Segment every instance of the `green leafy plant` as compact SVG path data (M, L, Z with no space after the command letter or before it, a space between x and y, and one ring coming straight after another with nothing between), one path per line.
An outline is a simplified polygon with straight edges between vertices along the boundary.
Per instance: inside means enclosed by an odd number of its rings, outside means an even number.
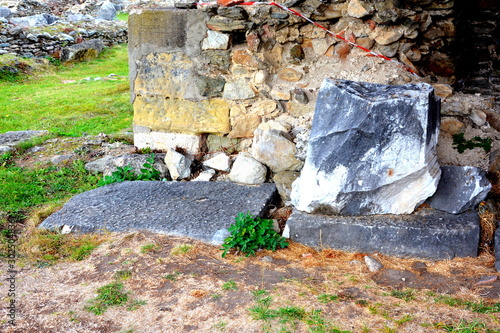
M98 296L95 299L91 300L89 305L85 307L86 310L93 313L97 315L103 314L110 306L121 305L127 303L129 298L128 292L123 291L123 283L114 282L103 286L97 289Z
M254 255L257 250L262 249L266 249L274 251L278 248L284 248L289 245L285 238L278 234L273 228L273 221L268 219L262 219L258 217L255 217L249 213L239 213L235 219L235 224L232 224L229 228L230 236L226 238L222 246L221 250L223 250L222 257L225 257L228 252L232 250L236 250L236 252L246 254L247 256Z
M479 148L483 148L485 152L489 152L492 147L492 138L482 138L478 136L473 137L471 140L466 140L463 133L453 134L453 145L456 150L461 154L465 152L465 150L470 149Z
M222 285L222 289L225 290L237 290L238 288L236 282L233 280L229 280Z
M105 176L99 181L98 185L102 186L118 182L128 181L145 180L149 181L156 180L160 180L161 172L154 168L154 163L155 159L154 154L151 154L143 165L143 168L140 169L140 174L136 174L133 167L131 165L127 165L123 167L117 167L111 176Z

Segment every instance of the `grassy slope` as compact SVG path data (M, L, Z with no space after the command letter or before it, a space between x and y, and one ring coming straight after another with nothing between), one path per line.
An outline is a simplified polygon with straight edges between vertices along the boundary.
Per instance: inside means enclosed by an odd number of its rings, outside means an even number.
M31 79L23 83L0 82L0 132L23 130L48 130L59 135L79 136L83 134L114 133L130 128L133 114L132 108L129 102L129 94L127 48L124 44L104 51L98 59L85 63L64 66L53 73L47 73ZM115 81L93 80L99 77L106 77L110 74L119 75ZM90 81L83 80L90 77Z

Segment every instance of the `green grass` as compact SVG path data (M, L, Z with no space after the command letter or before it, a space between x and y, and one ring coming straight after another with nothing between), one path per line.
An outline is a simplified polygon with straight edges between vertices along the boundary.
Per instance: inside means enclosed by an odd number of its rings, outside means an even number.
M97 176L89 174L84 168L84 163L81 161L76 161L69 165L61 167L52 166L44 168L34 169L27 169L14 166L0 166L0 202L1 210L12 216L21 214L25 211L36 206L52 203L60 203L71 196L96 187L98 180Z
M128 302L129 298L128 292L124 291L123 283L114 282L97 289L97 293L98 295L95 299L91 300L89 305L85 307L86 310L93 313L97 315L103 314L109 307L114 306L126 304Z
M48 72L28 79L22 82L0 82L0 133L9 131L28 130L48 130L59 135L80 136L84 133L90 134L107 133L115 133L131 128L133 112L129 99L128 62L127 45L120 45L113 48L104 50L99 58L88 62L59 66L52 73ZM115 81L93 80L98 77L106 77L110 74L118 75ZM83 79L92 78L88 81Z

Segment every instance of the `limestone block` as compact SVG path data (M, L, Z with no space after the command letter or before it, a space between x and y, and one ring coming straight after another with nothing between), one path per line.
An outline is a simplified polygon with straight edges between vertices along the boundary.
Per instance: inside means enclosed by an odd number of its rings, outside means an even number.
M152 131L174 132L194 135L204 133L224 134L228 133L230 129L229 116L229 107L223 99L213 99L194 102L188 100L174 99L166 99L161 96L137 96L134 102L134 124L149 127Z
M170 175L173 180L177 180L184 179L190 177L191 173L190 167L193 161L194 160L190 157L182 154L172 149L169 149L166 154L165 159L165 163L169 171Z
M209 169L202 172L195 178L190 181L210 181L214 175L215 175L216 171L212 169Z
M138 149L147 148L162 150L174 149L177 147L184 149L188 153L192 155L198 154L200 153L201 137L197 135L190 135L186 134L162 132L150 131L151 130L143 131L137 129L142 127L136 125L134 128L134 144Z
M242 139L230 138L227 136L222 136L211 134L209 134L206 139L206 145L209 153L215 153L224 151L230 154L241 151L247 150L251 144L252 140L250 139Z
M320 213L350 215L391 214L408 214L435 192L440 175L440 170L437 162L436 147L439 130L439 100L435 97L431 86L426 84L413 84L402 86L390 86L341 80L325 79L319 91L307 152L305 164L300 177L294 182L291 197L296 208L309 213L314 212Z
M61 52L61 62L76 62L89 60L97 58L104 48L104 44L102 40L98 39L91 39L93 40L86 41L63 48Z
M474 209L478 206L480 202L484 200L492 187L486 177L486 173L482 170L478 168L469 166L441 166L442 174L441 179L437 188L436 192L428 201L429 206L453 214L460 214L470 209Z
M256 115L243 115L241 116L235 117L231 119L232 128L229 134L229 138L244 138L253 137L254 131L259 125L261 121L260 117Z
M252 157L246 153L239 153L234 163L231 171L229 174L229 178L234 182L242 184L251 185L258 185L264 183L266 177L267 171L266 167Z
M257 129L254 134L254 140L252 148L252 155L255 159L269 167L273 172L288 171L299 171L303 163L295 157L296 149L295 144L283 136L280 131L272 130L274 129L268 130Z
M375 40L378 44L382 45L386 45L391 44L399 40L403 36L404 30L401 28L392 26L388 27L384 26L377 26L374 30L370 37Z

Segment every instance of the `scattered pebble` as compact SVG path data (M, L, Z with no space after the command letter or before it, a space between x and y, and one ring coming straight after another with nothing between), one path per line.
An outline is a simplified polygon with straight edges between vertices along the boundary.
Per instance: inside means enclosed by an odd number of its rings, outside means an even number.
M370 272L377 272L384 268L383 264L382 264L377 260L370 256L365 256L364 259L367 266Z

